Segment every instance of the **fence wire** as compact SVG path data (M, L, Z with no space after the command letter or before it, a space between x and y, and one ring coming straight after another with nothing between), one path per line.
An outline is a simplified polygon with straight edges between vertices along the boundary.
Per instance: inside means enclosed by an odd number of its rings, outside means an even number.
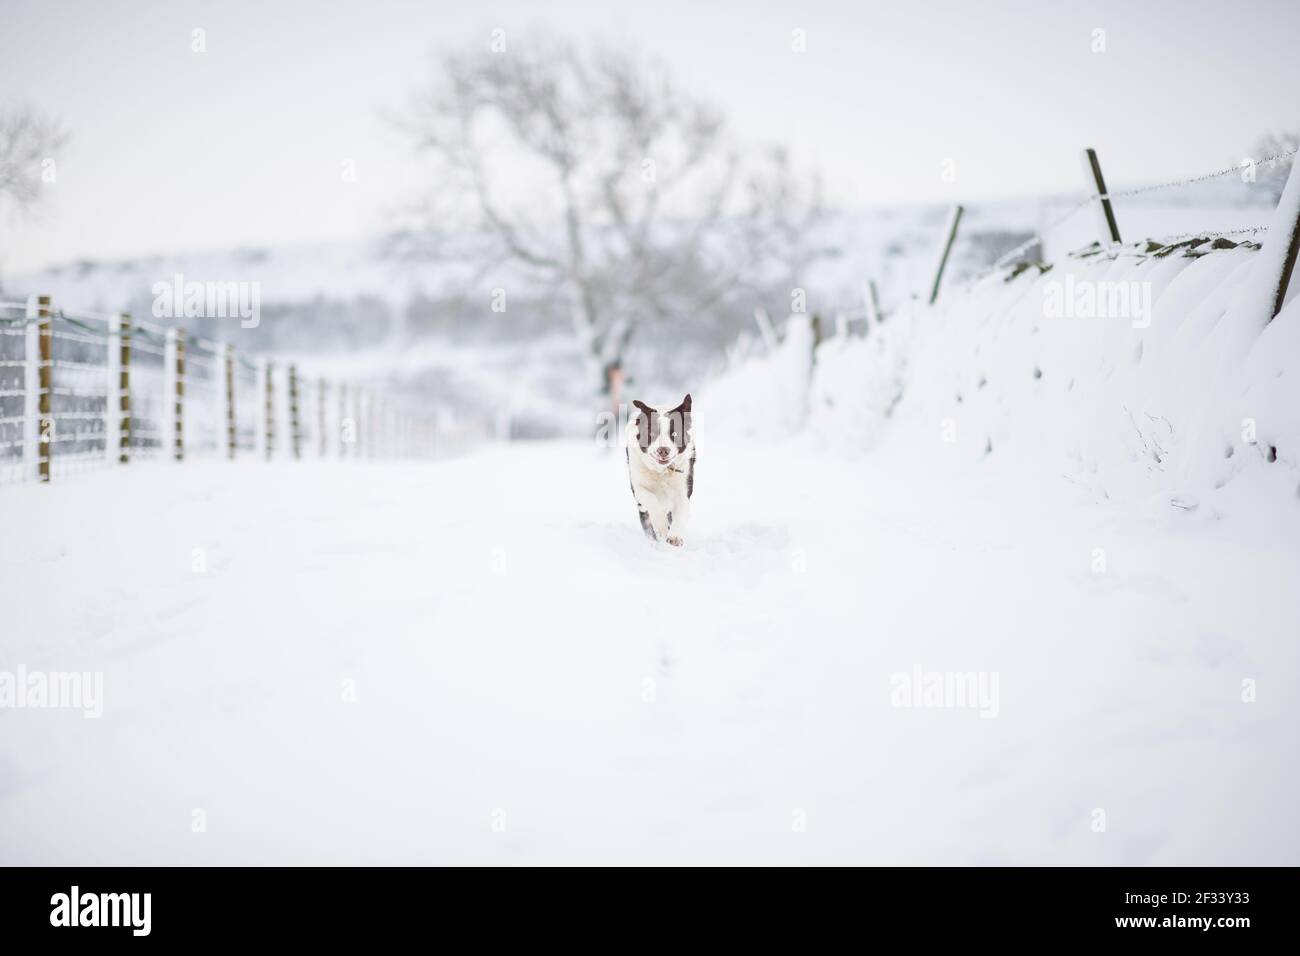
M350 429L366 429L365 456L425 456L433 453L431 438L423 443L398 442L399 430L388 421L402 419L408 432L431 436L429 425L414 422L367 398L368 423L363 424L357 386L334 384L295 373L296 419L288 365L277 361L268 365L231 351L225 344L147 321L133 322L124 315L52 308L40 316L35 298L27 302L0 301L0 485L40 478L41 449L48 451L50 478L55 479L116 464L124 453L128 460L227 456L230 452L228 418L233 403L236 457L255 453L276 458L362 457L362 444L343 434ZM41 362L40 329L48 320L50 361ZM126 357L128 414L122 411L121 362ZM47 441L40 438L41 419L49 418ZM41 391L42 371L49 374L49 392ZM48 417L41 410L41 398L48 396ZM347 407L332 407L341 396L347 396ZM228 372L233 394L227 397Z
M23 480L25 468L29 463L24 461L28 417L26 405L26 345L27 303L0 302L0 483L10 483Z
M109 340L106 330L56 311L51 318L51 367L50 414L53 424L48 438L51 477L64 477L106 465L110 384L107 360Z
M1140 186L1122 190L1108 190L1104 196L1089 196L1071 206L1046 225L1041 227L1028 239L1003 253L987 268L969 281L975 283L1003 270L1036 246L1041 246L1047 237L1083 209L1097 204L1104 200L1114 201L1143 195L1158 191L1189 186L1241 173L1245 167L1236 165L1185 178ZM1147 237L1145 241L1157 242L1164 246L1200 238L1212 239L1262 235L1270 228L1266 224L1221 230L1211 230L1170 235ZM1280 151L1252 164L1255 169L1266 165L1273 169L1279 163L1295 157L1300 151L1299 147Z
M1182 179L1130 188L1118 191L1108 190L1107 197L1113 200L1133 197L1163 190L1183 187L1213 180L1234 174L1239 174L1246 168L1242 165L1235 165L1218 170ZM1295 156L1300 148L1291 148L1271 155L1257 162L1252 161L1252 167L1256 169L1267 164L1271 169L1279 162Z

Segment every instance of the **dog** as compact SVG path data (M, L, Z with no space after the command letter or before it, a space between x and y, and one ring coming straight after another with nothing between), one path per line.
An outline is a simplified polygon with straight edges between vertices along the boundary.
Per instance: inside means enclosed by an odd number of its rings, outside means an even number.
M692 430L692 399L689 392L677 407L666 409L657 408L638 401L632 402L637 414L627 424L625 453L629 472L629 480L642 528L649 538L678 547L682 546L693 493L696 452Z

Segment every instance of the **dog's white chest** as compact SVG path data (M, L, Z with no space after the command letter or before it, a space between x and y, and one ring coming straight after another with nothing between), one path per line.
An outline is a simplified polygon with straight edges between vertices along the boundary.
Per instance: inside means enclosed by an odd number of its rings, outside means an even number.
M685 472L675 467L667 469L657 469L646 467L638 462L632 462L630 469L630 477L633 485L639 492L653 496L666 504L680 503L688 497L687 476Z
M642 469L638 482L644 489L661 497L674 497L685 494L685 476L672 469L661 471L651 471Z

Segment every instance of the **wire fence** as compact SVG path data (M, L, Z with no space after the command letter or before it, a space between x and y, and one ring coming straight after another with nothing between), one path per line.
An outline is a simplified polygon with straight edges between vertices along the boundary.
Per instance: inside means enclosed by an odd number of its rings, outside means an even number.
M434 453L437 428L432 418L413 415L377 391L362 385L301 376L297 364L243 355L229 345L188 334L185 330L116 314L54 309L47 297L33 297L26 302L0 301L0 484L57 481L76 474L143 460L258 456L265 459L427 457Z
M1193 185L1218 179L1231 175L1240 175L1249 168L1257 169L1263 165L1274 169L1278 163L1294 157L1300 149L1292 148L1275 153L1258 161L1251 160L1244 163L1181 179L1145 185L1108 193L1110 200L1131 198L1159 191Z
M415 417L370 389L351 383L301 375L296 365L243 355L227 344L194 336L179 327L132 321L130 315L54 309L46 296L21 302L0 300L0 484L52 480L135 460L202 457L406 457L431 455L435 446L460 445L466 437L425 417ZM1036 246L1041 257L1047 239L1087 207L1099 214L1100 240L1073 254L1160 256L1184 247L1192 254L1209 239L1214 249L1233 245L1230 239L1266 235L1270 225L1188 232L1122 244L1112 204L1156 192L1191 186L1292 160L1300 150L1291 147L1261 160L1179 179L1114 191L1106 190L1095 152L1084 153L1096 182L1093 193L1069 205L971 279L974 283L1011 268L1008 280L1033 263L1028 256ZM840 311L835 317L837 329L847 336L849 321L865 320L867 328L889 316L876 300L875 284L866 282L861 309ZM961 219L960 205L950 215L932 283L930 301L936 298ZM1298 225L1287 219L1280 242L1296 244ZM1285 292L1295 258L1284 259L1278 287Z
M44 437L49 449L48 457L55 477L63 477L106 465L107 419L109 412L109 385L103 364L109 340L107 334L88 323L55 312L51 324L51 382L50 419L53 429Z
M1094 150L1083 153L1093 193L1071 201L1048 221L966 280L971 287L1001 273L1007 282L1035 264L1042 270L1050 267L1044 260L1049 239L1085 209L1091 209L1102 225L1099 239L1068 254L1073 257L1103 255L1109 256L1160 257L1181 251L1196 256L1209 249L1231 248L1245 244L1255 250L1276 222L1145 236L1127 244L1121 241L1115 214L1115 202L1206 183L1232 175L1242 176L1244 181L1253 182L1258 171L1296 160L1300 147L1290 147L1263 158L1183 178L1110 191L1105 186ZM838 337L851 336L850 323L864 322L864 334L868 334L872 325L889 317L892 311L879 307L874 280L869 279L862 286L861 303L834 310L834 334ZM963 207L957 205L950 214L932 276L930 302L938 295L949 256L954 247ZM1300 225L1284 214L1278 243L1295 245L1300 243ZM1297 255L1284 258L1281 273L1275 278L1284 295ZM774 336L770 321L760 308L755 316L769 349ZM822 339L824 330L814 321L814 348ZM1277 214L1269 209L1270 219ZM1294 164L1290 176L1295 176Z
M1246 160L1240 164L1174 180L1152 183L1120 190L1105 189L1098 167L1097 189L1093 194L1073 203L1046 224L1039 227L1029 238L1003 253L988 267L973 277L972 282L978 282L1019 262L1034 248L1043 249L1049 237L1085 209L1109 210L1117 200L1128 200L1158 192L1183 188L1209 182L1231 176L1254 175L1261 167L1276 168L1278 164L1294 160L1300 148L1288 148L1258 160ZM1122 249L1125 255L1158 255L1172 245L1183 244L1200 239L1231 239L1235 237L1244 241L1264 235L1270 228L1267 223L1232 228L1212 229L1148 236ZM1095 251L1121 247L1117 231L1112 235L1102 235Z
M28 335L26 328L27 303L0 302L0 482L18 480L23 468L29 418L27 413L26 346Z

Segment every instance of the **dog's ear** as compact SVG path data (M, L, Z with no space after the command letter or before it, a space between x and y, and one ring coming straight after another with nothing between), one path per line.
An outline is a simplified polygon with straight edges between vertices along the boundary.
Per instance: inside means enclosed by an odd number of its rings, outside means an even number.
M646 451L653 440L657 422L655 410L639 400L634 400L633 405L640 411L636 418L637 426L637 436L638 444L642 451Z
M684 450L689 440L692 427L692 417L691 413L692 401L691 396L688 392L682 402L668 414L670 419L675 425L680 425L680 431L676 433L674 437L679 450Z

